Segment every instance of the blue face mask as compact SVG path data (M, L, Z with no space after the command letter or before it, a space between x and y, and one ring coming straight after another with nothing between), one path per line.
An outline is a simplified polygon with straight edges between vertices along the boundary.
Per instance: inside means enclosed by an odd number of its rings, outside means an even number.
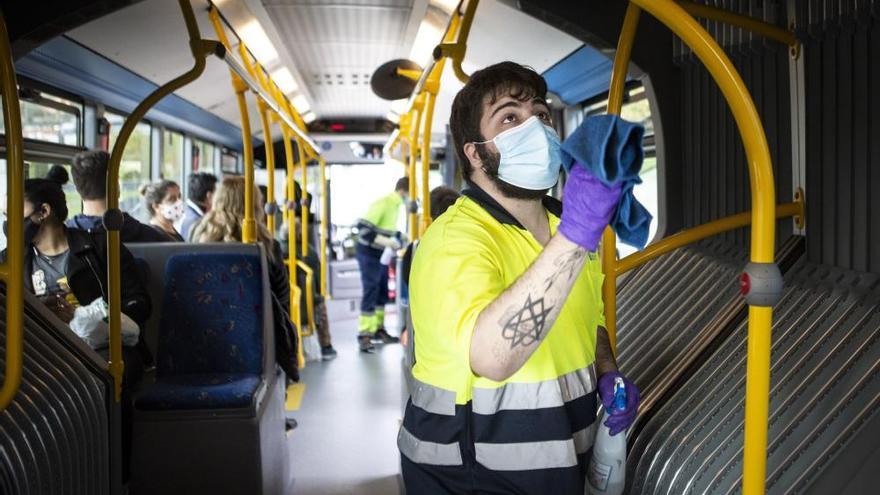
M510 184L527 190L546 190L555 185L558 181L562 161L560 151L561 145L560 140L554 129L542 123L537 117L533 116L520 125L502 132L492 139L500 154L500 162L498 170L498 178Z

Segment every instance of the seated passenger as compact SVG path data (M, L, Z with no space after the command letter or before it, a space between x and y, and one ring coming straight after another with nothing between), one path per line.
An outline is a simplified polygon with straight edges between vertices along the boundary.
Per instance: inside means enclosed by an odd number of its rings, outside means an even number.
M242 229L245 213L245 182L244 177L224 177L214 196L211 211L206 214L193 229L190 240L199 243L226 242L238 243L242 242ZM284 315L276 314L276 345L283 344L288 336L288 328L290 321L290 289L288 273L279 243L273 239L265 225L263 212L259 207L259 201L254 201L254 218L256 222L256 239L263 247L266 252L270 289ZM291 379L297 379L296 364L288 361L294 357L288 352L280 352L276 351L276 359ZM255 186L253 198L258 198L259 192Z
M180 235L185 239L189 241L191 231L194 226L206 213L210 211L213 197L218 179L214 174L202 172L192 174L189 178L188 189L188 196L185 207L185 212L179 228Z
M180 188L176 182L168 180L161 180L155 183L144 186L141 191L145 207L151 216L150 225L159 232L169 237L170 241L184 242L185 240L175 228L174 224L182 219L184 214L184 206Z
M107 303L107 264L106 239L103 233L92 234L83 230L67 228L64 223L68 214L65 195L59 182L46 179L27 179L24 186L24 287L35 295L54 313L105 359L109 359L108 328L105 322ZM120 246L121 292L121 305L123 313L123 352L124 368L122 401L124 477L128 476L127 460L130 452L131 429L131 391L141 380L145 361L149 362L151 358L140 336L140 328L150 315L151 309L150 297L142 284L132 255L124 246Z
M106 178L109 156L107 152L99 150L94 150L80 153L75 156L71 168L71 173L76 190L82 196L83 213L75 216L67 221L67 227L93 233L101 233L105 231L103 224L103 215L107 211L106 194ZM121 242L126 243L151 242L167 242L171 240L167 235L141 223L127 213L123 212L123 224L120 234Z

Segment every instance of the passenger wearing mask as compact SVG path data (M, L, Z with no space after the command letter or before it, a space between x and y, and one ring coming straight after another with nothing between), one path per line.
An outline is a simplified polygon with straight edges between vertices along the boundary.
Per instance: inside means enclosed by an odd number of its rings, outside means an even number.
M83 212L67 221L67 227L95 234L104 233L103 216L107 210L106 195L106 177L109 160L109 153L99 150L78 153L74 158L71 167L71 173L75 188L82 198ZM171 242L169 236L138 221L127 213L123 212L123 223L120 233L122 243L159 242Z
M605 423L618 435L636 418L639 394L634 384L618 372L604 325L601 266L596 251L601 234L613 216L622 188L605 186L581 166L574 166L565 184L562 203L545 194L558 180L562 163L559 141L546 103L547 83L533 70L508 61L474 72L452 103L450 127L461 173L468 185L461 198L426 231L414 256L409 293L415 341L414 385L398 440L407 493L453 493L584 494L587 456L592 446L598 400L611 410L615 379L623 379L627 397L625 409L613 411Z
M358 242L356 248L356 258L359 266L363 292L360 310L358 341L360 350L368 354L375 350L371 340L375 338L384 343L398 343L400 338L389 335L384 326L384 309L388 299L388 267L381 262L382 254L386 248L397 249L402 247L402 235L397 229L397 222L400 209L406 203L409 180L406 176L397 181L394 192L382 197L371 204L366 214L358 220Z
M173 241L181 242L185 240L175 228L175 223L181 220L184 215L184 206L180 188L176 182L168 180L162 180L155 183L144 186L141 191L145 207L151 216L150 224L153 228L169 237Z
M186 201L184 215L179 228L180 235L185 239L189 240L191 231L193 227L204 215L210 211L213 197L218 179L214 174L202 172L190 174L188 185L188 197Z
M68 214L65 195L59 182L47 179L27 179L24 185L24 287L34 294L63 322L69 324L72 330L105 359L109 358L107 314L107 268L106 236L101 233L92 234L82 230L67 228L64 223ZM150 316L151 302L148 293L142 284L132 255L124 246L120 246L121 296L124 371L122 404L124 475L127 479L131 432L131 391L141 380L145 361L150 361L151 357L140 337L140 328Z
M245 213L245 179L241 177L225 177L213 197L212 208L193 229L191 236L193 242L202 243L230 242L235 243L242 243L242 229ZM290 308L290 289L288 273L279 243L273 239L265 226L263 213L256 199L259 193L255 186L254 191L254 218L256 222L256 239L263 247L267 258L270 287L276 303L279 307L275 315L276 346L285 344L289 336ZM291 354L292 349L276 349L276 358L289 377L294 380L298 379L295 360Z

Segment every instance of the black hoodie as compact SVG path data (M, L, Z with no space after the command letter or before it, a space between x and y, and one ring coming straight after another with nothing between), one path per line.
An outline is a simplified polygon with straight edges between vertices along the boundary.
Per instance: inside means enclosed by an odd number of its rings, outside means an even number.
M123 212L124 221L120 234L120 238L123 243L133 243L174 242L175 240L153 228L138 221L128 214ZM79 214L72 218L68 219L66 223L67 227L87 232L93 234L104 234L105 232L101 216L94 216Z

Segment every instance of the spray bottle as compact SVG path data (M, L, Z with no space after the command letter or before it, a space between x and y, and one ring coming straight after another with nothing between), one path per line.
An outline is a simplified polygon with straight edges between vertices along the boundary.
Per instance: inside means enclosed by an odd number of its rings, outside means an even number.
M621 495L625 487L626 452L626 435L624 431L612 436L609 427L604 424L609 411L603 411L596 436L588 469L585 495ZM624 380L620 377L616 377L614 383L614 396L612 409L625 410L627 401Z

